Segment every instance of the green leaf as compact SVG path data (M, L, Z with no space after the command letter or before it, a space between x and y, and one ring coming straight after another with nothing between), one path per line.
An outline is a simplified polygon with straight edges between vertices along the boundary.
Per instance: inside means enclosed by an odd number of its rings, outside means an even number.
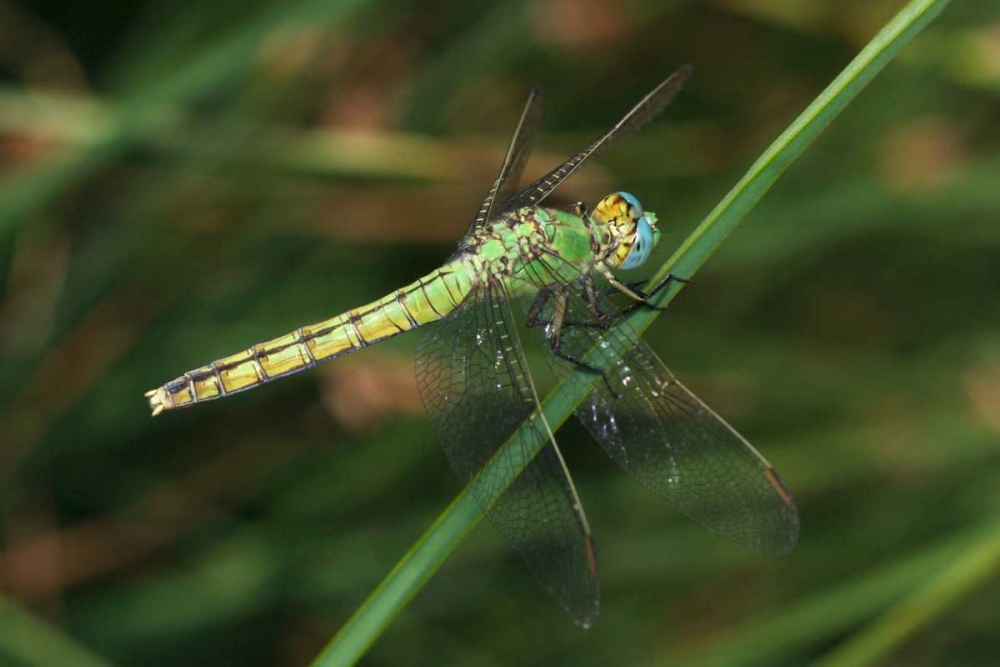
M782 134L774 141L736 185L710 213L655 276L654 282L672 272L688 278L693 275L784 172L872 79L948 4L948 0L913 0L896 15ZM482 517L479 508L466 488L405 555L331 641L312 665L324 667L354 663L360 659L385 629L429 579L457 545ZM543 402L542 413L554 430L564 423L587 394L590 383L568 380L555 388ZM639 334L652 323L658 313L647 309L630 316L631 325ZM669 302L682 287L675 282L656 299L661 305Z
M886 659L892 651L935 619L952 610L963 598L980 590L1000 572L1000 524L991 520L984 529L977 530L977 540L971 545L960 538L951 541L963 547L961 553L951 558L920 579L920 586L901 601L892 606L877 620L815 664L821 667L843 667L875 664Z
M121 101L103 124L102 130L94 133L83 146L44 158L20 170L0 185L0 238L22 226L35 214L84 177L118 157L140 140L163 130L177 120L172 113L163 114L163 108L180 107L198 101L247 69L254 61L253 57L263 41L278 27L316 22L331 25L348 20L365 2L361 0L330 2L326 0L305 0L299 3L278 3L243 22L240 28L208 47L175 72L130 94Z
M670 664L674 667L694 667L709 664L720 667L754 664L773 664L801 649L856 627L868 617L896 601L956 560L965 561L962 555L970 550L978 554L982 546L991 545L995 555L998 533L996 521L989 521L961 531L944 539L922 547L854 577L847 578L761 617L751 616L730 629L713 636L710 644L693 647L671 656ZM844 660L842 665L858 665L862 662ZM926 618L926 614L920 613L915 618Z
M80 667L107 667L111 663L75 641L58 629L54 628L10 600L0 596L0 662L7 665L9 660L16 664L33 665L74 665Z

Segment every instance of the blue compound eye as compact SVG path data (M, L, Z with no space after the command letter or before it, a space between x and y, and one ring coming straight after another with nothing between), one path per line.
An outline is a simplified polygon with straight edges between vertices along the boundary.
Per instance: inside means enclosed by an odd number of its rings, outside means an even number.
M644 263L652 253L658 239L653 228L645 216L639 218L636 225L635 238L631 250L625 260L621 265L621 268L627 270L636 268Z
M618 191L616 194L624 199L632 206L635 211L636 218L642 217L644 212L642 205L634 195L625 191Z

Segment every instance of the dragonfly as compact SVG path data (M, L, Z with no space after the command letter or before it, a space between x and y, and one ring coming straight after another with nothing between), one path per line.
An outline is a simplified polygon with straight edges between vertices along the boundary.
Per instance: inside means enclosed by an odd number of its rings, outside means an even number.
M574 413L607 454L643 485L708 530L764 554L784 555L798 544L799 520L795 499L776 471L750 443L682 384L630 325L628 315L638 308L657 308L652 297L680 277L669 275L649 290L616 274L642 266L659 242L658 218L624 190L604 197L590 210L581 202L565 210L542 206L545 199L584 164L656 118L677 96L693 70L686 64L660 83L607 132L523 190L517 187L540 130L543 93L537 86L531 91L497 177L453 254L440 268L378 300L197 368L145 394L153 415L241 392L420 327L429 329L416 348L415 372L420 395L455 472L506 542L521 555L539 583L581 626L589 627L598 617L600 590L596 549L585 511L550 425L545 420L518 326L533 333L556 376L566 382L584 382L587 395Z

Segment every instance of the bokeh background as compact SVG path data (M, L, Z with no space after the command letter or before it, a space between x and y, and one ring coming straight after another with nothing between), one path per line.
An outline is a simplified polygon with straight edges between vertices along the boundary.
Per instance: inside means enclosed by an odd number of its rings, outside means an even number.
M423 414L411 372L419 332L240 396L151 420L141 393L201 364L378 297L430 270L450 254L492 180L528 90L537 81L548 91L545 131L528 176L540 174L601 132L679 63L694 62L697 74L666 116L566 183L553 201L564 204L626 187L660 215L667 233L650 266L660 265L758 155L902 5L900 0L569 1L514 3L334 1L1 1L0 18L0 664L305 665L460 489ZM892 665L995 664L1000 648L1000 306L1000 2L956 2L861 95L774 188L646 335L670 366L769 457L799 498L802 542L791 557L770 560L714 537L663 505L612 464L575 422L559 433L597 537L602 566L603 615L591 631L577 630L485 522L474 531L372 649L367 664L805 664L860 641L888 640Z

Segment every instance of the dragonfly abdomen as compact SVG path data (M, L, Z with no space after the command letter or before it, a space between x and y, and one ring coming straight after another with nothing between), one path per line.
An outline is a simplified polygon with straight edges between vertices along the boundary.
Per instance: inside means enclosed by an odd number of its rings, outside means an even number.
M451 313L470 293L475 274L459 260L450 263L426 276L376 301L315 324L305 326L278 338L252 346L246 350L223 358L189 372L146 394L154 416L166 410L189 406L247 390L275 379L313 367L320 362L335 358L440 319Z

